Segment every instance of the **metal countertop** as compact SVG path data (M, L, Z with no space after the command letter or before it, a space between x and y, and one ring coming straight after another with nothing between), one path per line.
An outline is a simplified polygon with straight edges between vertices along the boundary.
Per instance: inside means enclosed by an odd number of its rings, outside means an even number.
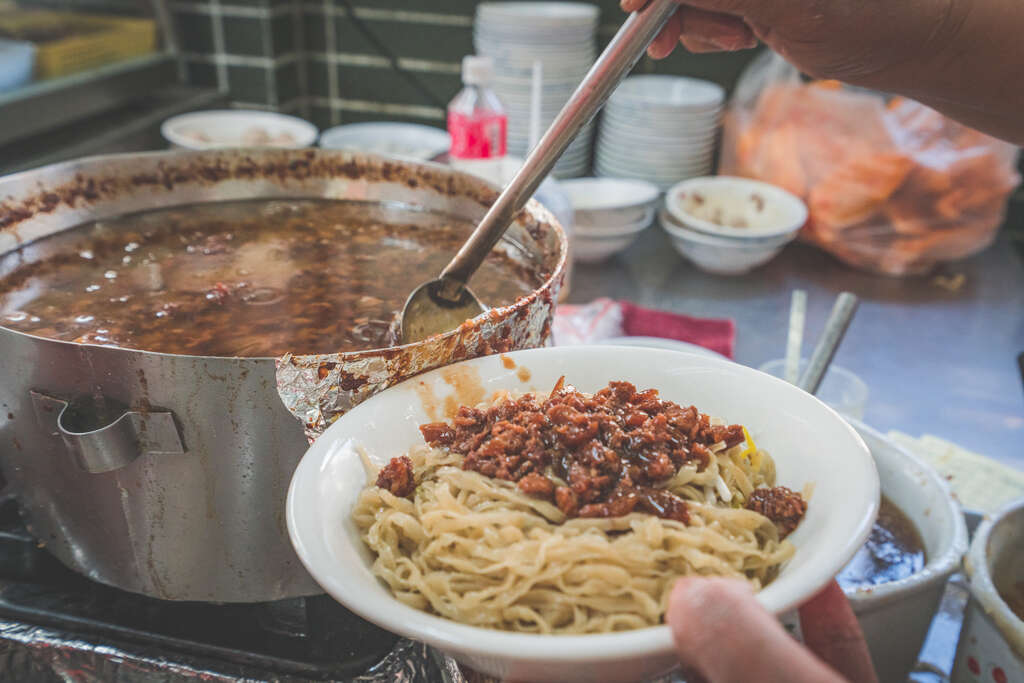
M602 296L629 300L639 305L697 316L732 318L736 324L735 360L754 367L784 354L791 290L801 288L808 291L804 354L808 356L838 293L849 289L861 298L860 307L834 362L858 374L869 386L869 396L864 422L884 432L895 429L917 437L930 433L1024 470L1024 391L1016 357L1024 351L1024 263L1004 232L996 244L972 258L945 266L929 277L897 279L860 272L807 245L791 244L771 263L742 277L724 277L702 273L676 253L666 235L656 226L648 229L636 244L602 265L575 265L569 303L585 303ZM939 285L934 275L954 276L961 272L966 279L956 292Z

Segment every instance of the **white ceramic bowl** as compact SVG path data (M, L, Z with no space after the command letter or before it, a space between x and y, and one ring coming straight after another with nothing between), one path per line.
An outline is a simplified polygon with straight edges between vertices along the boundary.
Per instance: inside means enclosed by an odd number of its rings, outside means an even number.
M309 449L295 471L287 496L287 526L298 556L317 582L347 608L386 629L434 646L475 670L498 677L527 681L638 681L666 672L677 664L668 626L610 634L555 636L503 632L464 625L402 605L370 571L372 558L349 515L367 478L355 446L360 446L379 465L423 441L417 426L431 420L427 408L444 405L447 396L464 403L464 390L481 389L485 396L499 390L549 390L561 375L582 391L594 392L614 379L659 389L664 398L698 406L702 411L744 424L760 445L770 451L777 465L778 483L797 489L812 481L816 487L805 518L790 538L797 551L775 580L756 596L771 613L786 612L815 594L846 564L866 538L877 513L879 486L873 459L861 438L837 414L814 397L776 378L725 360L656 349L603 346L572 346L531 350L479 358L425 373L373 396L338 419ZM531 373L527 382L519 379L523 367Z
M871 451L878 471L882 494L904 512L921 534L927 560L922 570L904 579L870 587L846 590L847 595L862 627L880 681L905 681L914 666L949 578L959 567L967 546L967 531L962 512L947 483L935 470L863 423L850 420Z
M318 129L303 119L273 112L242 110L209 110L189 113L172 117L164 121L161 127L161 134L173 147L198 150L222 148L270 146L297 149L311 146L317 141ZM260 131L274 138L287 134L291 139L270 145L254 143L249 136ZM205 136L205 140L196 136Z
M647 110L692 111L701 111L720 107L725 98L725 91L717 84L707 81L685 77L665 75L641 75L626 78L612 94L609 101L617 108L634 108Z
M746 273L766 263L779 253L786 244L794 238L795 234L760 242L733 239L707 235L687 228L678 224L664 210L659 213L659 222L668 235L677 252L703 270L714 274L725 275L738 275Z
M612 256L629 248L651 224L649 220L642 220L629 226L625 226L611 230L603 228L589 228L578 225L574 225L570 243L570 254L575 262L594 264L604 262Z
M580 26L596 27L600 12L597 6L574 2L486 2L478 5L476 11L477 22L486 23L491 22L503 26L521 26L528 29L549 27Z
M399 122L368 122L337 126L324 131L320 138L319 146L328 149L346 149L423 160L429 160L438 155L447 152L450 147L450 137L446 131L430 126Z
M726 176L712 176L686 180L671 188L666 194L666 207L674 219L692 230L715 236L741 238L771 237L794 234L804 225L808 216L807 207L801 199L775 185L745 178Z
M584 229L619 231L639 223L651 224L661 192L653 184L639 180L589 177L568 180L561 183L563 190L567 193L574 208L576 225Z
M1024 621L1017 617L997 591L994 575L1002 570L1015 575L1011 580L1024 581L1024 498L1011 503L981 523L976 531L964 564L969 581L970 597L961 632L951 682L956 683L975 683L979 681L998 683L1024 681Z

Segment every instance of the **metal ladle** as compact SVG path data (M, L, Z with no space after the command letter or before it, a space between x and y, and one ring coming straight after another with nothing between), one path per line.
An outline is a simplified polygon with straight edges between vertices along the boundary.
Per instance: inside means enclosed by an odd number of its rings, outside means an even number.
M400 338L402 345L453 329L487 309L466 285L487 255L578 133L594 116L666 23L678 6L675 0L653 0L645 8L628 17L511 181L505 188L474 231L439 277L417 287L407 299L401 315Z

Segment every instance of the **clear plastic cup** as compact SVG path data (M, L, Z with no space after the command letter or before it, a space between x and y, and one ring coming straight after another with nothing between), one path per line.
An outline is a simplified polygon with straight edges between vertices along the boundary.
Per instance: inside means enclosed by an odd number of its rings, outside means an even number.
M816 396L841 414L851 418L863 419L869 393L868 385L851 371L833 364L827 370ZM761 365L759 370L783 379L785 371L785 359L776 359ZM798 377L802 375L810 359L800 358Z

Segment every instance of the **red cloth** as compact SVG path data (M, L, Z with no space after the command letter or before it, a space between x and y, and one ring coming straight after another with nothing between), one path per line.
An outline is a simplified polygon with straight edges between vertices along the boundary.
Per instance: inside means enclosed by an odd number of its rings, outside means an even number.
M666 338L695 344L717 352L729 358L733 358L735 337L735 324L731 319L698 318L676 313L645 308L625 301L620 301L623 317L622 323L624 334L628 336L644 336Z
M700 345L732 359L734 350L735 326L731 319L697 318L681 314L644 308L625 301L616 301L606 298L599 298L587 304L579 305L562 305L557 308L553 326L556 345L586 344L601 340L624 336L644 336L665 338Z

